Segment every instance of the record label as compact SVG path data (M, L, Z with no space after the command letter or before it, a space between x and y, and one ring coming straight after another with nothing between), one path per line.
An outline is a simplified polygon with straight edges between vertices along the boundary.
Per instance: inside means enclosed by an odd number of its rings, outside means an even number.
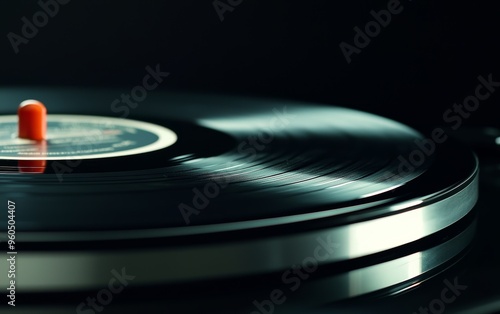
M177 135L170 129L150 123L132 120L106 117L71 115L49 115L47 123L48 134L46 142L40 142L17 138L18 117L14 115L0 117L0 159L9 160L37 160L41 158L46 160L69 159L86 159L105 158L134 155L159 150L170 146L177 141Z

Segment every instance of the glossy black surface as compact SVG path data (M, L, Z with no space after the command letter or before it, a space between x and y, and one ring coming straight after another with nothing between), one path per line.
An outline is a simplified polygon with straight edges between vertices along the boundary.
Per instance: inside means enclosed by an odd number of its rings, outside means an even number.
M168 127L178 133L179 143L158 152L122 158L86 160L61 177L54 174L0 174L0 180L6 194L19 199L18 228L25 231L88 230L104 230L179 227L251 220L307 213L358 205L352 212L363 215L339 216L338 223L368 218L363 212L371 212L383 204L397 204L410 199L426 197L444 191L465 181L475 170L475 162L471 153L456 148L448 143L436 148L438 153L423 157L423 164L409 171L401 163L401 159L408 160L411 154L422 149L414 142L423 140L421 135L408 127L384 118L343 108L316 106L283 101L210 96L157 93L136 109L129 118L151 122ZM1 113L11 114L17 101L28 96L43 100L51 113L71 113L113 116L107 102L115 93L111 90L15 90L0 90L2 102ZM180 209L198 212L185 219ZM65 105L70 101L74 104L70 108Z

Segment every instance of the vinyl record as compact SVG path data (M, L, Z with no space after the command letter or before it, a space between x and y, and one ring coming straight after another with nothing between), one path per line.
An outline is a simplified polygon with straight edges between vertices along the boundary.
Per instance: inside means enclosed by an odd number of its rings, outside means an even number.
M24 250L23 269L33 269L38 275L19 277L19 289L32 292L93 289L103 284L109 270L124 265L137 276L136 284L143 286L179 284L278 273L310 255L318 243L327 243L334 252L319 263L327 265L361 259L399 249L389 260L396 260L423 250L421 242L434 237L433 248L448 242L439 233L463 223L477 200L477 162L473 154L446 141L441 133L439 143L400 123L371 114L339 107L285 101L208 95L188 95L157 92L133 108L124 104L119 107L110 105L119 93L113 90L1 89L0 166L3 201L15 201L17 239ZM15 105L26 98L35 98L44 102L48 110L47 139L42 143L18 138ZM441 259L426 257L427 267L414 268L397 279L359 292L363 294L416 278L454 258L470 242L468 237ZM65 276L50 276L62 269L67 271ZM464 235L468 225L455 232ZM3 226L7 225L5 214L0 219ZM373 259L362 263L373 264L381 262Z

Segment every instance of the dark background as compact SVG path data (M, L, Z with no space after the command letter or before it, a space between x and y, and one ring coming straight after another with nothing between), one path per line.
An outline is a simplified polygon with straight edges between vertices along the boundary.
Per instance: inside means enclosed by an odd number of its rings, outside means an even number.
M140 83L145 74L145 66L160 64L162 70L172 73L161 85L163 89L280 97L352 107L394 118L412 125L426 124L431 126L443 124L442 113L474 92L478 75L493 73L493 79L500 81L499 10L495 2L485 3L469 1L449 3L417 0L402 0L403 12L393 16L390 24L357 55L353 55L351 64L347 63L338 45L343 41L353 45L354 26L362 28L373 19L369 12L387 8L388 1L244 1L231 12L226 12L221 23L211 1L165 1L153 0L131 1L72 1L59 7L59 11L28 43L19 45L19 53L15 54L6 35L10 32L21 34L23 15L30 20L40 7L37 1L16 1L1 4L0 17L0 86L35 85L121 87L126 91ZM465 123L469 125L499 125L498 111L499 91L481 105Z

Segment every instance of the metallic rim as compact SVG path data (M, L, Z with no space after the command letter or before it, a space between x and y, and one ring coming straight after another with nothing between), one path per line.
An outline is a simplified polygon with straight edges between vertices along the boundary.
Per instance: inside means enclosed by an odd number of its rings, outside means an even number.
M300 262L306 257L315 259L320 264L336 262L360 257L394 248L421 239L457 222L471 210L477 199L477 176L454 195L431 204L419 207L393 215L353 224L301 233L225 243L209 243L184 247L159 247L143 249L137 248L126 250L92 251L31 251L19 252L17 264L23 271L18 274L18 289L30 291L75 290L104 286L111 276L110 271L114 269L119 270L126 266L128 274L137 275L134 284L163 284L205 279L224 278L274 272L280 271ZM0 267L7 267L6 260L0 260Z

